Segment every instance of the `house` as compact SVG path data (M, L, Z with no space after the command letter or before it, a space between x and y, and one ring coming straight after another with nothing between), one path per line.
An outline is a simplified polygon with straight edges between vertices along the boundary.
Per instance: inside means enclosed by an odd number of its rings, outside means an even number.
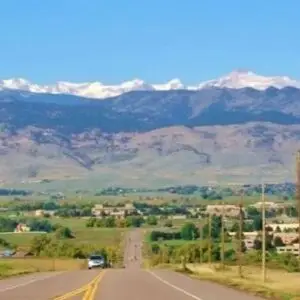
M127 216L128 215L132 215L137 213L137 211L133 205L131 204L125 204L125 206L105 206L101 204L96 204L92 209L92 215L97 217L106 216L113 216L119 218L123 218Z
M289 245L293 243L298 237L299 236L298 233L294 232L275 232L273 236L273 238L278 237L280 237L282 241L285 245Z
M14 232L19 233L25 232L29 232L30 231L30 227L25 224L21 223L19 223L16 227Z

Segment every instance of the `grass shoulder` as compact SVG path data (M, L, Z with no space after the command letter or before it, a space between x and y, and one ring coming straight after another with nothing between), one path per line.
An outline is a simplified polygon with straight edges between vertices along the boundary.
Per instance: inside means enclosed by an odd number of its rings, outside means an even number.
M251 266L247 266L243 267L243 274L242 278L238 276L237 266L226 266L222 270L219 264L213 264L211 267L206 264L201 265L197 264L187 264L185 270L179 265L175 265L171 266L172 269L186 274L186 275L196 279L212 281L224 285L229 286L236 289L248 292L254 295L261 296L267 299L278 300L300 300L299 273L289 273L285 271L269 269L267 272L267 279L264 283L261 278L261 271L259 267Z
M45 258L6 258L1 260L0 265L0 279L2 279L14 276L22 275L39 272L58 271L68 271L79 270L85 268L86 264L85 260L77 259L67 259L57 258L53 259Z

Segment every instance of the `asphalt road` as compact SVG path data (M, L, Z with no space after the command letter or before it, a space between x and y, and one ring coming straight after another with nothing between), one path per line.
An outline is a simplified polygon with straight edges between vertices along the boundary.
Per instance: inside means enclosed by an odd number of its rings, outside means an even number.
M111 269L103 271L95 270L85 270L61 273L57 272L45 273L41 273L3 280L0 281L0 299L19 300L49 300L62 295L64 296L56 300L74 299L77 300L81 299L88 300L152 300L213 300L219 299L228 300L261 300L262 298L251 296L217 284L197 280L178 273L166 270L159 270L151 271L141 269L141 231L135 230L128 235L125 248L124 261L125 269ZM73 295L77 292L81 293L77 295Z
M163 270L148 271L140 268L142 255L141 254L141 231L137 230L131 232L127 239L124 258L125 269L121 270L108 270L98 286L95 296L95 300L117 300L121 299L140 300L213 300L221 299L224 300L262 300L262 298L256 297L216 284L208 282L203 282L196 279L192 279L186 276L173 271Z

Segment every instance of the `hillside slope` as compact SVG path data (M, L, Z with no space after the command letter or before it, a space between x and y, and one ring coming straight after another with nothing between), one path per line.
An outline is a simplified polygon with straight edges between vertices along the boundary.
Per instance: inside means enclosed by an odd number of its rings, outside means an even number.
M300 146L300 125L280 125L268 123L249 123L241 125L215 126L208 126L189 128L181 126L164 128L142 133L105 133L95 129L90 131L69 135L62 134L52 129L46 131L35 127L31 127L13 132L3 131L0 136L0 160L1 168L0 177L9 182L19 182L23 180L52 179L57 180L68 179L84 181L89 179L94 185L142 186L162 186L172 184L195 184L206 183L217 180L223 182L258 182L263 174L270 180L280 181L294 178L293 170L294 154Z

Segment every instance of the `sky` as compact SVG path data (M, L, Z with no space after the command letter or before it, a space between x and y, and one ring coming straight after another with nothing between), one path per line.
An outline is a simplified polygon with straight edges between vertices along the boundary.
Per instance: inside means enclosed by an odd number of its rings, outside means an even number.
M194 84L221 76L237 68L249 69L263 75L286 75L300 80L300 0L189 0L185 1L155 0L67 0L1 0L0 19L1 36L0 41L0 79L23 77L39 84L52 83L61 80L78 82L93 81L100 81L108 85L135 78L140 78L150 83L164 82L174 78L179 78L186 84Z

